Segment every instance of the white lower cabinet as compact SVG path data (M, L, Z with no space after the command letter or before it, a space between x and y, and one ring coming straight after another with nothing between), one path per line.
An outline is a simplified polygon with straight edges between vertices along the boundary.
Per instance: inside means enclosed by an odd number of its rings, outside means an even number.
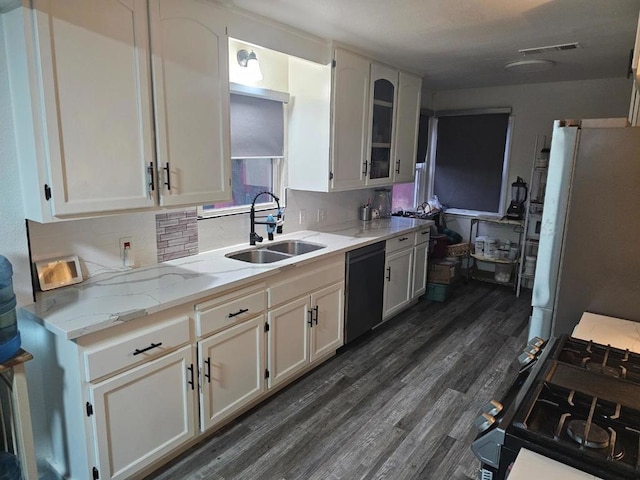
M333 352L343 344L344 281L325 288L269 311L268 318L269 329L268 334L268 373L269 388L276 386L295 375L305 367L320 358Z
M413 260L413 268L412 289L411 298L415 299L422 295L426 292L427 276L428 253L429 247L430 227L427 227L416 232L415 245L413 248L414 253Z
M276 391L275 387L291 381L330 356L343 344L344 255L335 255L308 264L284 269L270 281L257 283L153 314L70 340L46 330L40 322L28 318L20 327L25 333L25 344L40 361L37 390L46 393L35 401L41 413L35 417L34 431L43 432L40 441L52 468L69 480L139 478L171 459L173 453L190 445ZM28 338L38 338L38 344L28 342ZM26 331L37 331L33 337Z
M413 250L415 234L413 233L396 236L386 241L385 277L384 290L383 315L383 320L387 320L394 315L408 306L412 299L413 268L414 256L414 250Z
M329 355L344 343L344 256L340 255L284 274L276 282L272 282L268 287L268 300L269 308L267 320L268 326L267 338L268 350L268 388L273 388L294 377L309 365Z
M316 292L311 295L311 302L313 313L312 321L309 325L310 342L310 362L313 362L329 353L333 352L343 344L344 283L341 282Z
M193 397L197 382L194 367L192 346L188 345L179 350L89 387L90 404L93 411L91 415L94 429L95 455L97 462L96 468L100 479L126 479L142 468L158 460L194 436L195 414Z
M264 391L265 366L264 349L264 336L265 320L263 314L252 319L236 325L198 342L198 362L201 374L200 405L200 429L204 431L226 419L259 397Z
M269 376L268 380L270 388L280 384L294 375L309 363L309 345L308 324L311 320L310 298L305 296L268 312L268 323L269 327L268 338L268 364Z

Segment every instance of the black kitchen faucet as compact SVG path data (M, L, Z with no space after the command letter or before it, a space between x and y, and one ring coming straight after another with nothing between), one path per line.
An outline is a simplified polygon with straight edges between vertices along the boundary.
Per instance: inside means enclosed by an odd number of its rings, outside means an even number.
M255 246L256 242L263 242L263 237L259 235L255 232L255 225L257 224L270 226L275 228L278 234L282 233L283 217L279 202L279 198L269 191L261 191L253 199L250 211L250 230L249 241L251 246ZM276 202L278 210L277 215L275 220L271 219L266 221L256 221L255 208L255 203L258 197L264 194L270 195ZM268 240L273 240L274 237L273 232L273 228L267 228ZM261 216L260 218L267 218L270 216Z

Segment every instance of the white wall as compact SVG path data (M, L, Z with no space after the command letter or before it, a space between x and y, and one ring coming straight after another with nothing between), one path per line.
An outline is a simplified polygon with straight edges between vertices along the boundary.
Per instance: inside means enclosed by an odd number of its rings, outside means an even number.
M288 55L283 54L269 49L238 41L233 39L229 39L229 78L230 82L249 85L261 88L284 92L288 92ZM253 50L258 60L263 77L262 81L252 82L247 82L245 77L246 67L240 66L237 60L237 53L240 49L244 49L250 52Z
M535 147L536 135L541 134L551 136L554 119L626 117L628 113L631 89L631 82L625 78L578 81L510 86L444 91L432 93L430 102L423 102L423 106L429 105L434 111L490 107L512 107L514 122L510 160L507 203L510 198L510 184L515 181L517 176L522 176L528 184ZM449 227L468 237L469 222L464 219L448 217Z
M0 186L0 255L6 256L13 265L14 273L13 282L18 304L23 305L32 302L32 297L28 249L20 185L18 178L18 163L15 146L14 133L14 124L10 99L9 83L6 56L5 30L2 17L0 17L0 86L0 126Z

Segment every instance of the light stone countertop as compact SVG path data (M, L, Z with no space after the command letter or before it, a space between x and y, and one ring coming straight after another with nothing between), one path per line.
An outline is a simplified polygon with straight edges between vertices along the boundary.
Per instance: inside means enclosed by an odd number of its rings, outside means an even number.
M571 336L600 344L609 345L621 349L626 349L636 353L640 353L640 322L631 321L588 312L584 312L578 324L573 331Z
M252 264L224 257L229 253L250 248L249 242L151 266L120 272L102 274L88 279L81 283L51 291L38 293L35 304L23 307L23 315L41 323L50 331L67 339L73 339L173 307L191 302L276 275L284 269L314 261L326 255L344 253L355 248L374 243L433 224L432 221L418 220L398 217L367 222L356 221L329 227L322 232L309 230L275 236L273 243L285 240L297 239L325 245L323 249L269 264ZM272 242L265 241L262 246Z

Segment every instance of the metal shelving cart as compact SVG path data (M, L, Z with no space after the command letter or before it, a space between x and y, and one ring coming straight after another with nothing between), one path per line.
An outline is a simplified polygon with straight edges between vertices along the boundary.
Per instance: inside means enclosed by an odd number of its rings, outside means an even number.
M520 257L523 261L519 264L517 284L517 293L518 297L523 286L532 287L534 277L534 273L528 273L525 269L525 260L527 256L537 257L540 229L542 222L542 216L548 168L550 145L550 137L543 135L537 135L529 185L530 190L525 219L524 232L525 230L524 240L521 246L521 252Z
M467 279L474 279L512 287L515 291L517 286L520 261L519 255L514 259L492 257L476 254L474 245L472 245L467 256L468 266L467 275ZM510 228L518 234L517 248L519 253L523 237L524 227L524 221L520 220L513 220L504 218L486 217L471 218L469 238L473 242L478 235L479 231L479 226L484 223L497 227L501 227ZM508 281L500 281L496 279L495 272L478 268L478 262L497 265L509 265L511 270Z

